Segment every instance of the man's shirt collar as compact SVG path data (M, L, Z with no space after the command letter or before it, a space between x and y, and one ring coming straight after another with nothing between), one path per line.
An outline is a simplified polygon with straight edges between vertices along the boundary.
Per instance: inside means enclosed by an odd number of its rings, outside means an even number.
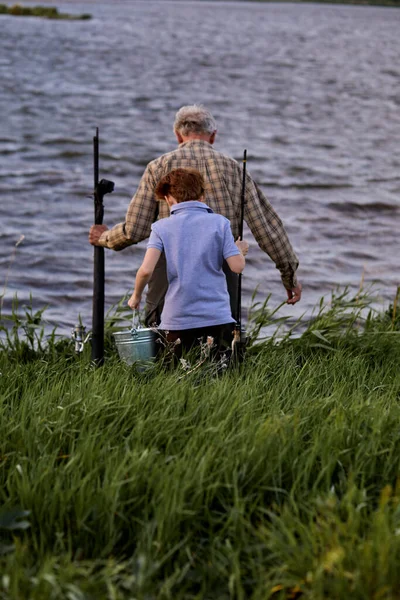
M177 146L180 148L191 145L195 145L199 144L200 145L204 145L208 147L212 147L212 144L204 140L198 139L194 139L183 142Z

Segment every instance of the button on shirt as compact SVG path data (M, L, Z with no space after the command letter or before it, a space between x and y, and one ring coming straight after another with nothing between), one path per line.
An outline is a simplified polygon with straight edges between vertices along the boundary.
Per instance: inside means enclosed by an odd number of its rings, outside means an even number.
M235 240L239 234L241 204L242 170L237 161L215 150L213 146L206 141L194 139L181 144L173 151L163 155L148 164L135 194L132 199L127 212L125 222L115 226L101 235L99 242L102 246L115 250L120 250L132 244L137 243L149 236L152 224L156 217L157 204L154 194L154 190L159 180L174 168L189 167L198 169L203 175L206 181L205 200L213 210L229 219ZM283 285L289 290L297 285L296 271L298 267L298 260L291 245L281 220L272 206L249 175L247 174L244 218L261 249L268 254L280 272ZM163 203L160 207L158 218L169 217L168 204Z
M186 201L173 206L170 218L163 219L153 224L147 247L166 252L167 272L169 285L161 317L160 329L172 331L225 324L233 321L225 276L222 270L223 260L240 253L234 241L229 221L221 215L215 214L206 204L199 201Z

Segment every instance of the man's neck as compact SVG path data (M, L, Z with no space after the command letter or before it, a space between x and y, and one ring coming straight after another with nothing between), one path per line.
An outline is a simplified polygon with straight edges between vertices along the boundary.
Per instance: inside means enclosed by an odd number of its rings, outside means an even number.
M206 143L212 144L214 143L216 131L211 134L207 133L191 134L187 136L186 136L176 133L177 140L179 144L185 143L196 140L203 141L208 142Z

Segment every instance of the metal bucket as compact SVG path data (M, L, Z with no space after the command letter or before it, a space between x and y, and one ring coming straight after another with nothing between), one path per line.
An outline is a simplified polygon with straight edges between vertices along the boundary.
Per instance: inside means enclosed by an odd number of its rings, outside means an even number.
M131 329L113 333L120 358L128 365L136 364L138 370L142 371L149 367L155 360L157 349L156 344L157 334L154 329L148 328L132 327Z

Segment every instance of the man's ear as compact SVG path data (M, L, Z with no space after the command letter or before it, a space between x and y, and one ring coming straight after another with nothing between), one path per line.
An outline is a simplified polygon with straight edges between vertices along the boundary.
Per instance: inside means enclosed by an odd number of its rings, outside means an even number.
M216 130L211 134L209 142L211 145L214 144L217 132L217 130Z
M181 134L179 132L175 131L175 135L178 142L178 144L184 143L183 142L183 138Z

